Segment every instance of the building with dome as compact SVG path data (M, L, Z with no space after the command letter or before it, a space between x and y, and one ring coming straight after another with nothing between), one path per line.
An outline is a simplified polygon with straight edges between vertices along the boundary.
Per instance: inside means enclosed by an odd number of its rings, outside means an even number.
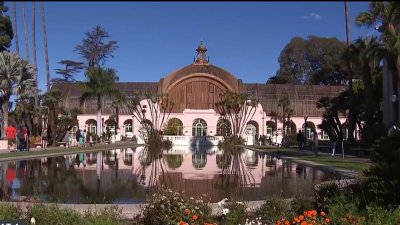
M323 131L318 129L317 125L321 123L321 117L324 110L316 108L316 102L322 97L335 97L346 87L342 86L329 86L307 85L247 83L224 69L210 63L207 56L207 49L202 41L196 50L197 56L192 63L162 77L159 82L120 82L115 85L124 94L129 95L135 92L144 93L148 92L155 93L167 93L175 103L168 120L175 120L181 128L173 136L175 141L181 140L184 145L191 137L206 137L212 141L220 141L221 130L220 116L217 112L215 104L221 99L221 95L228 90L236 92L246 92L259 98L260 103L254 116L247 124L247 134L252 137L248 140L253 143L259 135L270 136L275 129L281 130L283 126L282 122L273 117L273 113L282 114L282 107L278 106L279 100L285 96L289 97L293 111L291 118L287 123L287 133L295 133L299 130L304 128L305 121L307 121L306 134L310 135L310 131L316 129L322 139L328 139L327 134ZM86 101L82 107L79 102L82 91L75 83L62 84L56 88L62 91L65 97L63 104L66 109L81 108L84 113L78 116L79 126L81 130L85 129L90 132L96 132L96 104L94 100ZM118 133L128 137L133 135L137 136L141 125L132 115L126 107L121 107L119 111ZM115 116L115 109L111 107L111 101L103 100L102 119L103 128L109 127L111 132L115 132L116 123ZM345 123L345 118L341 118L342 122Z

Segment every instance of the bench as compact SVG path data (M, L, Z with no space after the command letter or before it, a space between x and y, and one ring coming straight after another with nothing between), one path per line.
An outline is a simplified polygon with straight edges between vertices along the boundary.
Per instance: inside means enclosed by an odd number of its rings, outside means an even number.
M370 154L370 152L371 150L367 148L356 147L354 148L350 148L350 151L351 155L363 157L364 156L369 156Z

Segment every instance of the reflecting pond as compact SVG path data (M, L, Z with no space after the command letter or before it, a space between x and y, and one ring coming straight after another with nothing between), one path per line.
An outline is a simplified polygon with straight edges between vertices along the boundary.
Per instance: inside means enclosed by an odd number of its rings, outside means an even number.
M23 200L27 201L36 199L46 202L79 203L140 203L144 202L149 193L156 190L162 184L175 190L184 191L186 196L194 196L205 195L211 202L216 202L225 197L239 197L244 200L262 200L274 194L281 194L285 197L290 197L297 193L307 196L312 196L314 185L323 181L340 178L336 175L293 162L272 157L263 153L241 148L227 151L220 150L216 147L202 148L196 148L185 146L178 146L169 151L158 151L150 150L146 147L110 150L104 152L67 155L62 156L0 163L1 199L6 200Z

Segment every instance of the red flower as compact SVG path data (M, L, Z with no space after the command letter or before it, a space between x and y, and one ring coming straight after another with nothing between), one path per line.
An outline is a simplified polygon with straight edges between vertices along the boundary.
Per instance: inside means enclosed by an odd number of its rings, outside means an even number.
M184 221L180 221L179 225L187 225Z
M186 209L185 212L186 215L189 215L191 213L190 209Z
M193 217L193 220L197 220L198 218L198 216L197 215L193 215L192 219Z

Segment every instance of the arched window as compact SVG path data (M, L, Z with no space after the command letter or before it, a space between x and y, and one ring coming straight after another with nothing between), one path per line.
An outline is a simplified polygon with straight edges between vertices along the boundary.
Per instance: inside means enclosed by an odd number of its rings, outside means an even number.
M230 136L232 134L231 125L229 121L229 120L222 118L221 117L218 121L217 126L217 136L225 136L223 137Z
M182 121L176 118L172 118L170 119L169 119L164 130L164 134L167 135L183 135L183 125Z
M198 118L199 119L195 119L192 126L192 136L206 136L207 134L207 122L206 124L205 120Z

